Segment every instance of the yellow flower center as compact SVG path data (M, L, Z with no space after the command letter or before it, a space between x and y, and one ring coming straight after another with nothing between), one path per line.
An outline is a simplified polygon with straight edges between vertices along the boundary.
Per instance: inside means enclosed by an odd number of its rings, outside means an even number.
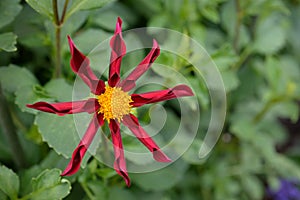
M123 116L129 114L131 109L130 101L131 103L132 101L131 96L126 92L125 92L119 87L114 87L106 86L105 88L105 92L102 94L97 96L98 101L100 105L100 108L98 112L103 114L104 120L107 120L109 124L111 119L116 119L120 122L122 120Z

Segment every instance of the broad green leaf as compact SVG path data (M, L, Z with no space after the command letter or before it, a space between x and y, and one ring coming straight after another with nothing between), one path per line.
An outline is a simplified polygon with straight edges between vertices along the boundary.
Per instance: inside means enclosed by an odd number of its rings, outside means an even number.
M74 124L74 120L72 115L59 116L52 114L41 112L36 115L35 123L38 127L39 131L41 134L44 141L48 143L48 145L54 149L58 154L62 154L63 156L67 158L71 156L73 151L76 147L77 143L80 143L76 141L75 140L74 135L76 135L77 134L76 129Z
M71 85L70 85L63 79L54 79L52 80L46 84L44 88L50 96L60 102L67 101L71 101L72 97L72 93L73 89Z
M0 51L1 49L8 52L16 51L17 49L15 45L16 45L16 41L17 37L14 33L8 32L10 33L4 33L0 34Z
M115 1L113 0L96 0L98 1L92 0L74 0L70 8L67 12L67 13L66 17L68 18L69 17L76 12L80 10L90 9L97 8L101 7L108 3Z
M284 45L286 41L287 32L286 31L287 26L285 18L279 15L274 14L269 17L266 18L261 20L258 24L255 35L254 49L260 53L267 54L273 54L280 50Z
M12 22L17 15L18 15L22 8L22 7L19 3L20 0L1 0L0 3L0 14L1 12L0 19L0 28L1 28L6 25Z
M156 191L167 190L174 186L183 178L184 178L184 174L187 169L188 165L181 160L179 160L174 163L162 169L155 171L147 173L141 174L131 174L132 181L138 185L140 187L146 191Z
M16 92L19 88L26 86L32 86L36 84L38 84L38 82L34 75L29 71L25 68L14 65L10 65L7 67L0 67L0 79L2 87L5 90L12 93Z
M21 87L15 92L16 98L15 97L15 102L23 112L27 112L35 114L37 113L37 110L33 109L27 107L26 104L32 104L39 101L51 101L52 99L50 95L40 86L39 85L36 85L32 86L27 86Z
M39 13L48 17L51 19L52 19L53 15L52 0L26 0L26 1L33 9Z
M1 190L12 199L16 199L16 198L18 195L20 185L18 176L10 169L4 166L0 166L0 190Z
M43 171L38 177L33 179L32 182L33 192L29 194L31 200L47 200L50 198L49 197L54 200L59 199L61 199L65 197L69 194L71 189L71 185L69 181L60 177L61 171L58 169L47 170Z

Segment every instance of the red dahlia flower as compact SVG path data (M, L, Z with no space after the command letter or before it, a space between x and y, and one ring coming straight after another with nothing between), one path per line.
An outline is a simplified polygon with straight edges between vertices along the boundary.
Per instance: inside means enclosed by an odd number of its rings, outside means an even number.
M151 65L161 52L157 43L154 39L152 49L136 68L123 80L120 79L120 69L122 58L126 52L126 47L122 37L121 27L122 21L118 17L114 36L110 39L111 55L109 70L108 84L106 86L103 80L99 80L90 68L89 59L78 50L68 35L68 40L72 57L70 63L72 70L81 77L82 80L87 84L91 91L96 97L85 100L69 102L54 103L38 102L27 106L31 108L46 112L53 113L60 115L70 114L84 112L93 113L92 119L84 135L79 144L73 153L69 164L61 175L66 176L76 173L80 167L81 161L92 141L99 127L104 125L105 119L109 126L115 155L114 168L118 174L122 176L129 187L130 181L127 172L123 149L122 141L120 133L120 124L121 122L130 129L133 133L153 154L155 160L161 162L169 162L171 161L160 149L157 145L140 125L137 118L131 112L131 108L139 107L145 104L154 103L180 97L193 95L192 89L185 85L179 85L173 88L139 94L129 94L129 91L135 87L135 81L148 70Z

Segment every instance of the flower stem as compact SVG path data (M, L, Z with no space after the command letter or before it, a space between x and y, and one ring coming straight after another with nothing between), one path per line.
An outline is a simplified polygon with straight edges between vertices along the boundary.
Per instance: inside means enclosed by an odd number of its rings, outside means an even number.
M12 157L18 169L26 167L26 162L24 152L20 143L16 130L14 123L13 123L11 115L8 108L7 102L2 91L1 84L0 85L0 124L2 128L3 133L5 136L10 147L12 155Z

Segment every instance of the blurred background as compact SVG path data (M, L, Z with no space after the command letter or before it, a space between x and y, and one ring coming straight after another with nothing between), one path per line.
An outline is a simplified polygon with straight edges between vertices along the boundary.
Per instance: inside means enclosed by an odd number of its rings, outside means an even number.
M131 199L156 199L167 200L172 199L237 200L246 199L255 200L266 199L285 200L300 199L300 130L299 111L300 87L300 0L294 0L118 0L0 0L0 173L0 199ZM195 70L188 62L163 52L156 62L174 67L176 71L184 75L193 89L199 102L201 117L197 136L192 144L182 157L171 165L158 171L139 174L130 174L132 186L128 189L123 180L111 169L88 154L83 168L74 176L62 179L59 175L67 163L77 143L65 144L77 132L72 116L61 117L42 113L26 108L26 104L38 101L57 102L69 101L72 97L72 86L76 77L69 66L70 56L66 35L71 35L79 49L86 55L102 41L113 35L117 16L123 18L123 31L141 27L162 27L178 31L192 38L204 47L218 68L223 80L227 97L227 114L222 134L212 152L204 159L198 159L198 152L209 123L211 108L209 93L202 79L197 76ZM176 130L176 125L181 121L176 100L163 104L168 114L168 121L160 133L169 135ZM141 52L124 58L123 66L135 66L147 53ZM139 119L145 124L149 123L149 110L140 110ZM124 147L140 148L139 143L123 137ZM183 45L187 52L189 52L189 45ZM97 69L101 63L96 63L93 69ZM158 73L162 78L168 74ZM124 67L122 73L129 69ZM134 164L135 160L127 160ZM164 141L163 137L157 139Z

